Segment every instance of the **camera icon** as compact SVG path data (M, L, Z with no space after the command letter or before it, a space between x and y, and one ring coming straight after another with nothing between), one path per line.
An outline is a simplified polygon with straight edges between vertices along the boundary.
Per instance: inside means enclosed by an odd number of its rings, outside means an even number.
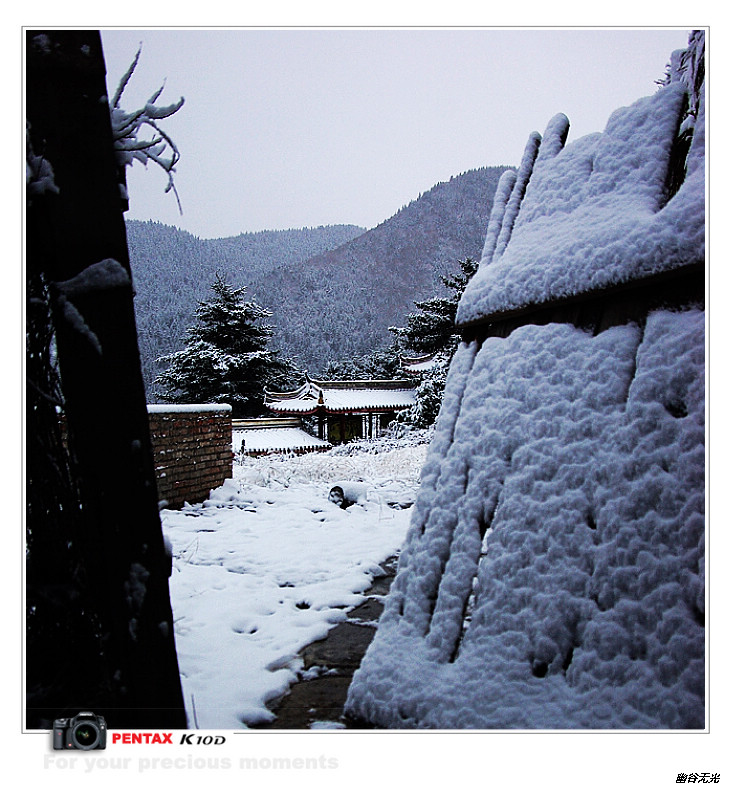
M69 749L86 750L102 749L106 748L107 728L105 719L91 712L80 712L73 718L60 718L53 721L53 750Z

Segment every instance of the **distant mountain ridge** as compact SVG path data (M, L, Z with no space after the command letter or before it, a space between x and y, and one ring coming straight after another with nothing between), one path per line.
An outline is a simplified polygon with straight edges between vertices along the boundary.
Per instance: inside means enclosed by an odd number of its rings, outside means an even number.
M288 326L278 332L277 345L307 358L311 368L323 367L329 359L368 352L389 342L388 326L402 324L414 301L445 293L439 277L460 269L458 261L470 257L477 261L481 252L493 198L499 178L506 167L475 169L436 185L380 225L326 253L315 256L295 267L285 267L280 271L279 286L287 291L279 297L275 311Z
M436 185L371 231L347 224L299 230L268 231L206 241L181 230L154 222L127 221L127 234L136 295L135 303L144 375L150 401L154 400L153 380L162 368L154 359L180 348L198 301L206 298L217 270L235 285L245 285L258 302L274 313L270 321L276 331L273 347L296 358L301 368L316 373L331 359L365 353L389 343L388 326L402 324L414 301L444 292L438 277L459 270L458 261L469 257L479 260L496 185L506 166L471 170Z

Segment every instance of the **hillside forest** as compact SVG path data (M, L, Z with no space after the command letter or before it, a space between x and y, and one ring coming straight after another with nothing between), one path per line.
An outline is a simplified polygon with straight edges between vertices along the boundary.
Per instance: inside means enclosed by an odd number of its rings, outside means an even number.
M403 327L416 301L443 294L442 277L458 272L462 259L478 260L497 183L506 166L473 169L436 185L370 231L348 224L295 230L258 232L217 239L201 239L182 229L153 222L127 221L127 235L135 292L135 310L148 403L158 401L155 380L166 367L158 359L181 349L199 303L207 297L218 275L235 287L246 287L248 296L272 313L269 323L274 333L269 346L313 375L322 373L329 363L383 349L392 341L390 327Z

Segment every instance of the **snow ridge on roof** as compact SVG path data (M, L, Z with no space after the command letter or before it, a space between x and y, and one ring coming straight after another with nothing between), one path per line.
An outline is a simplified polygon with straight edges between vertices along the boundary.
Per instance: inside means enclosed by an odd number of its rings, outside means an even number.
M551 120L540 143L537 133L531 134L517 177L507 176L499 186L479 268L464 292L457 315L458 325L471 324L493 315L537 305L704 262L705 192L704 144L705 112L703 81L696 90L697 76L703 76L703 36L693 38L690 51L674 54L674 65L665 85L655 93L613 113L603 133L589 134L564 147L569 121L561 114ZM679 134L693 128L685 179L673 197L665 200L672 155Z
M434 353L430 354L411 357L401 355L400 362L403 370L414 375L418 375L424 373L437 367L444 366L447 362L447 356L442 353Z

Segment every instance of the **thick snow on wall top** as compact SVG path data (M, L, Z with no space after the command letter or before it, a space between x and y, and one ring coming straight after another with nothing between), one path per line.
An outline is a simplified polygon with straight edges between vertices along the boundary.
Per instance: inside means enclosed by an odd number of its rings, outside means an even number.
M613 113L603 133L590 134L564 147L569 123L561 113L551 120L542 139L536 132L530 135L517 178L510 175L496 193L509 193L508 200L496 199L486 235L480 267L464 293L456 320L463 326L487 316L568 297L704 261L705 230L704 109L703 92L695 99L682 79L673 81L651 95ZM686 177L678 192L665 203L667 181L671 155L688 99L698 105L689 121L694 127Z
M232 408L230 404L148 404L147 409L149 413L183 413L206 412L231 412Z
M350 686L347 712L385 728L495 729L696 729L704 726L704 383L703 310L650 313L644 329L635 324L612 328L594 337L567 324L522 327L503 339L461 345L453 361L437 428L422 474L421 487L395 581L375 638Z

